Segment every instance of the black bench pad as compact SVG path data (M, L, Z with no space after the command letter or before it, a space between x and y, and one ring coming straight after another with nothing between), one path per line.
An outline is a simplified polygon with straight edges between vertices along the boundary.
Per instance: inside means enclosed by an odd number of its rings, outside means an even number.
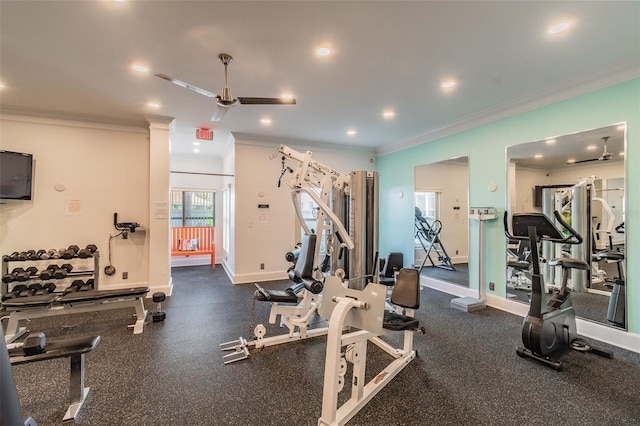
M22 364L32 362L76 355L87 353L95 349L100 340L100 335L94 335L92 336L86 336L54 341L47 341L45 347L46 351L39 354L29 356L25 355L21 347L14 348L9 350L10 362L13 365Z
M295 294L288 290L267 290L263 290L268 294L269 298L266 298L264 294L260 291L255 291L254 296L255 300L261 301L265 301L283 303L290 303L294 304L298 303L299 299Z
M407 330L415 330L419 328L419 320L414 318L388 311L384 311L383 328L390 330L396 331Z
M2 302L2 306L6 308L28 308L46 306L51 304L57 299L57 295L53 294L44 294L46 295L41 295L24 297L9 299Z
M108 290L88 291L80 291L66 294L59 298L58 301L63 304L77 302L85 302L104 300L122 297L133 297L146 295L151 290L147 287L135 287L137 288Z

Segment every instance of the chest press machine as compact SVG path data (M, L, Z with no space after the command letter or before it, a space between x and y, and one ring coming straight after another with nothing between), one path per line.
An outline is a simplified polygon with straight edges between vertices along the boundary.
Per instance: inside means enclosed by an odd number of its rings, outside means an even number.
M377 174L370 172L352 172L348 177L311 159L310 150L303 154L281 145L273 158L282 153L282 178L291 168L285 166L286 158L299 161L298 169L289 181L296 213L305 232L297 262L290 275L295 284L285 291L265 290L259 286L253 299L272 302L269 323L275 323L277 315L281 316L281 324L289 329L289 334L264 338L265 326L259 325L255 328L256 341L248 342L242 338L236 341L223 343L220 349L232 352L224 356L225 364L247 358L250 348L259 348L327 334L322 413L317 425L344 425L362 408L417 355L413 347L413 331L421 330L418 320L413 317L415 309L419 308L420 296L419 272L412 269L401 269L391 295L392 311L385 311L387 286L371 281L377 281L377 233L378 223ZM365 384L367 345L369 341L392 357L392 362ZM301 193L307 193L319 207L314 231L309 228L303 218L300 206ZM382 339L383 329L403 331L404 340L401 348L396 348ZM349 364L351 366L351 397L338 408L338 395L344 386ZM315 255L320 251L321 238L325 238L327 254L330 258L328 271L323 273ZM329 327L307 330L308 318L315 312L329 320Z

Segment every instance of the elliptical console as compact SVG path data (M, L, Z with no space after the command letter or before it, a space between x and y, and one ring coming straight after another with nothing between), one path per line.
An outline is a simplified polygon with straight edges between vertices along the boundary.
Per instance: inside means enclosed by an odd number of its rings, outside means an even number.
M543 213L515 213L512 217L511 234L508 225L508 211L504 216L505 235L512 239L529 241L531 249L530 257L532 268L532 291L529 311L523 323L522 332L523 347L518 347L516 351L519 356L532 358L558 371L562 370L563 366L562 362L551 357L571 349L585 352L589 351L602 357L613 358L613 353L592 347L586 340L578 337L576 330L575 312L567 285L571 269L589 270L589 264L578 258L557 258L548 261L549 266L562 266L563 276L561 288L547 300L540 268L540 261L538 253L538 243L542 241L563 244L580 244L583 240L579 234L565 222L559 212L555 210L554 214L557 221L570 234L564 237L562 231Z

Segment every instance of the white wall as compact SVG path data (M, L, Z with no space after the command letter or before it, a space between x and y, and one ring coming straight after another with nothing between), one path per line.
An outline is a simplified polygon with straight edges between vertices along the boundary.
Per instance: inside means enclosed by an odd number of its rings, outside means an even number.
M281 168L280 154L271 160L269 156L279 147L277 143L243 140L236 140L235 145L235 202L235 267L232 278L234 283L261 281L286 278L286 270L290 264L284 259L284 254L291 249L295 243L295 214L290 194L290 188L283 182L279 189L277 183ZM288 145L294 149L301 152L312 150L314 159L345 174L355 170L374 170L376 164L371 161L374 157L373 151L367 150L342 149L338 146L319 148L304 146ZM290 160L287 164L295 170L298 165ZM269 209L258 208L258 204L269 204ZM266 269L260 270L260 263L264 263Z
M33 154L35 163L33 201L15 201L0 205L0 252L4 254L31 249L56 249L76 244L82 247L92 243L97 245L101 254L100 289L122 286L149 285L149 257L148 236L146 232L130 233L128 239L117 238L112 241L112 263L118 271L114 276L104 276L103 269L108 263L108 237L117 233L113 226L113 214L117 211L119 221L136 221L147 227L149 223L149 132L147 128L133 128L18 116L4 115L0 118L0 145L2 149ZM64 208L69 200L79 200L81 204L81 215L67 215ZM63 184L66 190L60 192L53 188L55 184ZM129 280L123 280L121 273L128 272Z
M464 263L468 261L468 168L468 164L442 163L429 164L415 167L415 184L416 190L441 190L440 209L442 228L440 239L453 263ZM416 262L422 262L425 253L422 248L416 251Z

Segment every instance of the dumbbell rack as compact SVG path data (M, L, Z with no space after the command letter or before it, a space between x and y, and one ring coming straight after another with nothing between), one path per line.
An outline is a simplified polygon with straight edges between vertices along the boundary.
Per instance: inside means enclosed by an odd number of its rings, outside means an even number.
M16 259L2 260L2 276L9 273L9 264L19 264L19 266L33 264L44 264L46 265L54 263L58 264L63 263L71 263L78 260L84 260L89 258L82 258L75 256L70 259L57 258L59 259L34 259L18 260ZM66 279L81 277L89 277L94 279L94 290L98 290L99 276L99 251L95 251L90 258L93 258L94 265L92 270L74 271L70 272L66 277L57 279L52 277L51 281L55 282L62 281ZM10 283L1 282L1 287L0 298L9 292L9 284L13 285L29 283L33 283L35 281L40 281L39 275L33 275L28 280L20 282L18 281L14 281Z

